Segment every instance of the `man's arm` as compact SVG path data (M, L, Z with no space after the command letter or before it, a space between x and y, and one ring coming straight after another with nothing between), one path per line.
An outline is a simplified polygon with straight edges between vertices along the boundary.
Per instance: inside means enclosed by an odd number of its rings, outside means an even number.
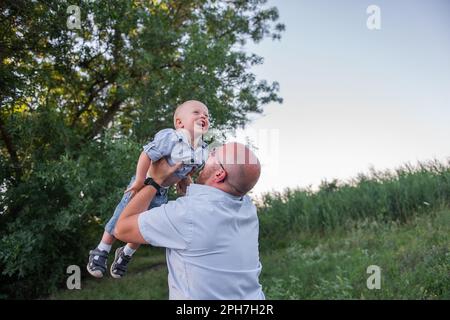
M138 219L139 214L146 211L150 202L156 194L156 189L152 186L144 186L130 201L121 214L116 225L114 233L115 237L125 242L145 244L147 243L142 236L139 230ZM167 161L164 158L158 161L153 163L150 169L150 172L155 182L161 185L183 164L181 163L177 164L172 167L168 165Z
M144 186L131 200L125 208L121 214L116 225L114 233L115 237L124 242L130 243L134 243L145 244L147 243L142 236L139 230L138 220L139 214L147 210L149 204L152 200L156 193L156 189L152 186Z

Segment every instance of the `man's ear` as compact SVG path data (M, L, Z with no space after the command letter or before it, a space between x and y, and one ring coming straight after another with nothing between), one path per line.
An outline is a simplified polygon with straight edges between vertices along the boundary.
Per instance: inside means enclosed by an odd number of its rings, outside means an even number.
M219 183L223 182L225 179L227 175L227 172L223 170L220 170L216 171L214 178L214 182Z

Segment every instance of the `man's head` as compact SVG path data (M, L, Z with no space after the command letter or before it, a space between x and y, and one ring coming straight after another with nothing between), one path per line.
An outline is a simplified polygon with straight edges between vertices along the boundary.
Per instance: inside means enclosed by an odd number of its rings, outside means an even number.
M226 144L211 151L208 159L196 182L200 184L208 185L214 187L231 194L239 196L243 196L252 189L259 179L261 168L259 160L253 152L243 144L233 142Z
M199 101L194 100L190 100L185 102L178 106L174 113L174 125L175 129L183 129L187 130L192 137L196 137L207 132L209 128L209 113L208 109L205 104Z

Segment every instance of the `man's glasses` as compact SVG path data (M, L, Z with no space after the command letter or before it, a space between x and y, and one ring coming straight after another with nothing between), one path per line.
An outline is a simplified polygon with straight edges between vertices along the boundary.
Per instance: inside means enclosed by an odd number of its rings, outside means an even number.
M210 153L210 155L214 157L217 164L219 164L222 169L226 174L226 178L224 179L228 179L228 184L236 191L240 194L246 194L240 190L233 184L231 184L228 177L229 177L229 175L227 171L219 160L217 159L216 154L216 148L213 148ZM242 198L241 199L242 201Z
M216 161L217 164L219 164L223 171L227 173L228 176L228 172L225 169L221 162L217 159L216 154L216 148L213 148L211 152L210 151L210 155L214 157Z
M227 174L228 174L227 170L224 169L226 168L224 168L222 163L218 160L220 159L217 159L216 154L217 149L215 147L213 150L212 148L210 155L214 157L214 159L216 159L217 164L221 167L223 171L227 172Z

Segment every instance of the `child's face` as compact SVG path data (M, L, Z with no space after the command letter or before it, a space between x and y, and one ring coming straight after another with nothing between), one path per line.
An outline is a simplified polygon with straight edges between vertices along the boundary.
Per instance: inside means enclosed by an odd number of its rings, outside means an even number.
M204 134L208 131L209 127L209 114L208 110L206 106L200 103L193 103L184 107L182 111L179 115L177 119L177 127L186 129L195 136L197 136L200 134Z

